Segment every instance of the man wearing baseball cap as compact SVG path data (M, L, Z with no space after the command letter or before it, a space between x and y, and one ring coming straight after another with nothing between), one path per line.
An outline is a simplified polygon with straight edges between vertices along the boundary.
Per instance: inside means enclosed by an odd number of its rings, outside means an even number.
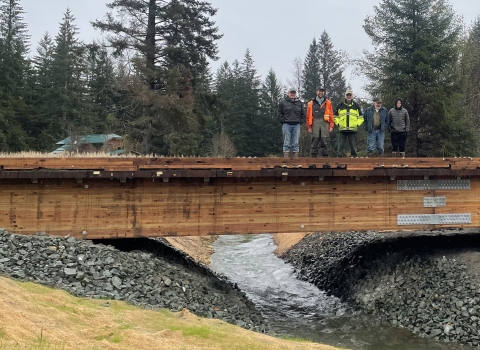
M365 122L364 126L367 133L367 157L371 157L376 149L379 157L384 157L384 150L385 130L387 130L390 123L389 111L383 106L383 100L379 97L375 97L373 100L373 105L368 107L365 111L364 116Z
M357 157L356 143L357 131L358 127L362 124L364 120L362 114L361 108L358 103L353 100L353 91L349 88L345 93L345 100L337 105L336 112L335 123L339 128L338 153L339 158L345 156L345 143L348 141L350 148L350 153L352 157Z
M318 153L320 147L322 157L328 157L328 147L329 133L334 129L334 115L331 102L325 95L326 90L322 87L317 87L316 92L317 96L307 103L306 123L307 131L312 135L311 140L311 157L317 158Z
M292 152L292 158L299 158L299 148L300 126L305 120L305 111L302 102L297 97L297 90L294 88L289 88L285 99L280 102L278 108L278 116L279 120L282 125L282 130L284 138L283 150L284 158L290 158L290 152Z

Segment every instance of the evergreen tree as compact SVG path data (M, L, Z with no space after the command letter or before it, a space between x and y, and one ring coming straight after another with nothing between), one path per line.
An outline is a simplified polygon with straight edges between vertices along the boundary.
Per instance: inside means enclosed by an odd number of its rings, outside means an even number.
M40 95L45 96L45 92L49 90L53 87L52 66L53 68L53 55L55 48L54 43L49 33L47 31L40 41L37 48L37 55L33 59L33 67L35 72L36 78L37 87Z
M227 110L229 106L233 101L235 97L235 79L234 74L232 68L228 62L224 62L218 69L215 78L214 84L216 93L223 102L225 106L225 108L220 118L217 132L226 128L226 124ZM238 61L235 61L235 63L238 64Z
M261 81L254 66L254 61L248 48L242 62L235 60L231 66L225 62L217 71L215 82L215 89L218 95L223 111L221 117L221 130L227 134L232 141L239 155L248 156L262 156L266 153L265 146L265 139L266 121L260 109L260 103Z
M55 46L53 54L52 69L53 88L50 96L54 105L49 116L50 122L48 129L48 134L52 136L52 141L56 142L64 137L69 136L73 139L85 134L92 133L91 122L93 118L88 107L91 106L86 87L86 77L85 46L78 39L78 28L75 23L75 18L68 8L60 25L59 31L55 38Z
M318 51L319 69L321 85L326 89L328 97L332 100L333 104L336 105L344 99L344 93L346 90L346 82L344 76L344 71L345 55L343 52L335 50L332 41L325 30L322 34L318 43Z
M480 44L480 15L474 22L469 31L468 36L465 41L462 52L462 67L465 80L465 91L464 93L466 101L466 112L473 121L474 126L474 130L479 130L480 126Z
M153 90L144 82L145 70L142 59L134 60L134 69L128 74L119 77L117 85L124 106L118 110L117 119L123 123L125 136L132 140L135 150L143 154L182 155L193 155L198 154L198 147L201 140L197 134L192 134L198 131L198 119L194 112L195 103L191 87L191 76L189 71L181 67L161 72L166 85L160 90Z
M320 70L319 51L319 47L315 38L314 38L310 46L304 61L304 66L302 74L303 92L301 97L305 100L312 99L316 94L316 88L323 84L320 79Z
M214 93L217 98L216 101L216 112L215 117L210 120L207 127L209 131L209 135L208 139L212 142L213 135L222 135L223 138L227 137L230 141L232 136L229 132L234 133L235 130L230 130L230 127L227 128L227 121L232 104L234 100L235 92L235 80L233 74L232 68L228 62L224 62L218 69L215 76L213 84L214 86ZM208 152L217 157L217 154L209 150Z
M52 150L55 140L55 136L49 135L47 129L50 123L51 116L54 112L55 100L52 94L54 88L53 75L53 55L55 48L53 40L47 31L40 41L37 48L37 54L32 59L33 67L32 77L33 81L31 85L33 90L31 103L34 110L31 118L32 126L32 136L35 140L34 145L34 149L44 151Z
M247 124L248 105L247 98L247 84L244 73L244 65L237 60L232 63L231 73L223 72L228 74L227 80L217 82L217 90L218 92L222 83L231 89L223 91L219 94L220 97L223 101L226 109L226 113L224 119L224 125L226 134L229 135L240 155L246 155L246 149L248 146L249 141L248 136L249 127Z
M201 124L200 132L202 136L202 140L199 146L199 154L203 156L226 157L230 157L236 155L236 150L230 138L225 131L223 118L225 117L225 107L219 95L215 90L215 86L214 79L209 66L205 66L204 72L200 76L196 85L195 98L195 114L203 117Z
M105 44L94 42L86 46L86 64L87 86L90 104L92 105L87 107L91 112L94 117L90 125L94 133L107 133L120 132L115 115L117 105L121 102L116 89L116 79L114 62Z
M345 53L335 50L332 41L325 30L319 40L313 39L308 51L304 62L304 66L302 74L303 94L302 96L304 100L308 100L312 98L316 95L316 87L321 86L326 89L328 97L335 103L339 103L343 98L346 87L346 82L344 76Z
M216 40L222 37L211 18L217 11L207 2L195 0L115 0L106 5L112 10L103 21L95 21L92 26L110 34L107 38L117 54L129 50L135 55L134 74L128 77L129 86L121 88L121 93L127 95L138 104L134 107L122 112L121 118L126 121L126 132L138 146L137 150L143 153L153 152L164 154L198 154L201 148L203 128L208 120L210 109L215 103L206 103L206 94L199 89L199 103L196 102L196 84L201 85L208 66L208 59L216 59L217 49ZM139 84L142 79L153 93L146 92Z
M278 122L277 109L278 111L278 105L283 96L281 84L278 82L277 77L273 69L270 69L262 85L260 97L260 107L261 119L264 126L261 139L261 147L264 151L264 155L277 154L283 151L281 147L283 143L281 126Z
M196 68L204 64L206 58L216 59L217 49L216 41L221 38L215 25L211 18L217 11L208 2L195 0L115 0L106 5L112 10L116 12L118 16L109 11L104 21L97 20L92 23L94 27L111 34L108 38L112 46L119 52L129 49L133 50L144 57L150 84L153 90L160 82L155 73L156 67L173 67L181 64L196 73Z
M365 53L365 58L360 65L369 82L367 90L374 95L381 95L393 105L394 97L399 96L403 97L411 120L411 130L407 144L407 149L416 156L469 155L475 146L469 123L459 103L457 92L461 90L459 68L459 35L461 31L461 23L446 0L382 0L380 4L374 8L374 15L366 18L364 28L377 49L372 53Z
M243 155L254 156L260 156L264 154L260 141L263 136L263 132L264 124L261 119L259 113L259 102L261 81L254 66L254 61L248 48L241 66L241 78L238 82L238 96L237 100L242 114L242 118L246 132L241 138L236 139L241 142L237 147L238 151L242 150Z
M217 73L216 86L216 90L224 107L224 113L222 116L222 128L224 128L224 132L230 137L240 155L245 155L244 150L245 142L247 142L246 137L248 130L245 120L242 108L242 93L243 87L241 66L239 61L235 60L230 67L226 62Z
M28 125L28 110L26 104L27 99L26 78L29 67L28 61L26 57L29 37L26 33L26 25L23 21L23 10L18 0L0 0L0 151L20 151L28 148L28 137L24 130L24 125Z

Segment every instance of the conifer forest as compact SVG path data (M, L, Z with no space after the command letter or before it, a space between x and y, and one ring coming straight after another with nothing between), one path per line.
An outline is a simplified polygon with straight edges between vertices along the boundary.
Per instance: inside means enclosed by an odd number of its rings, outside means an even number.
M143 155L149 154L169 156L252 157L278 156L282 154L282 130L276 114L279 101L284 98L287 87L294 86L305 103L315 96L316 87L324 86L334 106L343 100L347 85L344 72L349 66L365 79L365 89L370 97L356 97L363 109L371 104L371 97L380 96L390 106L398 95L403 98L411 120L407 155L420 157L477 156L480 151L480 16L472 23L464 23L446 0L380 0L365 20L363 29L377 50L365 51L361 59L353 59L337 48L328 32L311 33L312 42L292 63L291 79L281 82L275 71L275 61L266 76L260 76L255 67L255 59L247 47L243 56L232 62L221 62L214 71L211 66L219 57L218 42L222 37L222 30L215 22L217 10L206 0L110 0L108 13L90 23L99 33L97 41L81 42L74 13L66 8L56 33L46 33L39 42L31 42L21 0L0 0L0 152L38 151L51 153L61 139L89 134L116 134L124 137L124 149ZM310 136L302 125L300 156L309 155ZM359 150L364 150L365 138L362 127L358 136ZM336 132L331 135L331 155L335 156Z

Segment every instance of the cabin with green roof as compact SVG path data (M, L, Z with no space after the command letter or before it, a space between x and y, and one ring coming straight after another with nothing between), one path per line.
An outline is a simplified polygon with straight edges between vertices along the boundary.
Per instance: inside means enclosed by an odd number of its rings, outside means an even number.
M56 143L59 147L52 152L54 154L60 154L64 152L87 153L109 153L113 155L120 155L124 153L123 137L116 134L93 134L74 137L68 137Z

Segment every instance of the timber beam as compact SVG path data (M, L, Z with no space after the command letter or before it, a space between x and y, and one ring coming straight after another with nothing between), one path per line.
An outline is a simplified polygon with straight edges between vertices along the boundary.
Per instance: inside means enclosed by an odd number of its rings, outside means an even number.
M167 178L171 179L206 178L281 178L285 176L292 177L322 177L326 178L330 177L334 178L351 177L396 177L400 176L427 177L435 176L446 177L480 177L480 169L426 169L404 168L377 168L369 170L327 169L272 169L250 170L188 170L184 169L155 171L147 170L125 171L105 171L99 170L95 171L61 170L18 170L0 171L0 179L114 179L118 178L139 179L158 179Z
M408 158L360 159L321 159L303 158L296 160L277 158L238 158L232 159L188 158L0 158L0 226L13 233L28 234L43 232L56 235L70 235L92 239L173 236L196 236L230 234L367 230L433 229L446 227L475 229L480 227L480 161L469 158L435 159Z

